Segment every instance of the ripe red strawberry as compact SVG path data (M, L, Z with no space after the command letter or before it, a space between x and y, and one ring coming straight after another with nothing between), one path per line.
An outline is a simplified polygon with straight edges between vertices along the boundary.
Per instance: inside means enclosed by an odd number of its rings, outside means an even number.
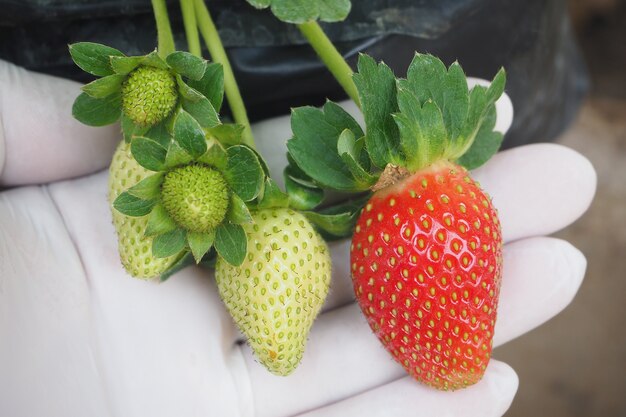
M501 276L502 238L497 214L489 198L469 176L464 168L449 162L438 162L376 192L369 201L358 220L351 247L351 265L356 296L372 330L400 364L416 379L439 389L458 389L475 383L482 377L491 354Z

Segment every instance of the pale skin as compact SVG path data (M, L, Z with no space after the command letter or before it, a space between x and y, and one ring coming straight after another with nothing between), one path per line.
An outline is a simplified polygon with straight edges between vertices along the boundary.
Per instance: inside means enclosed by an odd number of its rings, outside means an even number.
M500 416L509 408L520 382L512 367L492 359L483 381L470 388L452 393L440 392L413 382L382 348L353 301L346 242L330 244L334 264L331 291L323 313L314 323L301 366L289 377L275 377L256 362L219 298L212 273L196 268L188 268L162 284L131 279L120 266L106 193L106 166L119 139L119 127L89 128L71 119L71 103L79 91L76 83L27 72L0 61L0 183L7 187L0 196L0 415L21 416L273 416ZM494 345L502 345L549 320L571 302L583 278L586 265L584 255L567 242L545 236L569 225L585 212L595 193L596 175L586 158L560 145L524 146L501 153L472 174L490 195L499 211L505 240L503 281ZM277 180L284 165L284 142L290 137L288 116L253 125L258 148L266 157ZM506 99L500 102L498 126L503 131L510 125L511 109Z

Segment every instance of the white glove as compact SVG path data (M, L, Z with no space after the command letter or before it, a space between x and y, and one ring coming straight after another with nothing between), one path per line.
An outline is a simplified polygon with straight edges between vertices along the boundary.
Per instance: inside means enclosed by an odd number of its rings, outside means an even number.
M519 385L515 372L504 363L492 359L482 382L458 392L440 392L414 382L392 359L373 334L354 302L348 266L349 248L346 242L331 244L334 265L331 292L323 313L314 324L301 366L290 377L276 377L256 362L219 298L211 272L189 267L162 284L131 279L120 266L107 198L106 171L76 179L67 179L105 168L120 137L118 127L88 128L71 119L71 103L80 91L76 83L36 74L0 62L0 169L0 181L4 186L34 184L0 192L0 416L80 417L239 416L271 417L296 415L319 416L501 416L509 406ZM500 153L474 173L499 210L505 242L504 272L494 344L500 346L550 319L572 300L584 276L586 258L567 242L545 236L570 224L588 208L597 184L594 170L584 157L560 145L544 144L521 147ZM285 163L285 140L291 136L287 116L258 123L253 129L261 153L266 156L277 180ZM512 115L508 98L499 102L498 126L505 131Z

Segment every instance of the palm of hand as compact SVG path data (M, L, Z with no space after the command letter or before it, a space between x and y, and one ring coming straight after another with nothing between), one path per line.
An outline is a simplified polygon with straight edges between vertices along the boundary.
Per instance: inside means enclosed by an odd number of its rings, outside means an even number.
M324 311L313 327L302 364L290 378L275 377L256 363L220 300L211 274L198 268L187 268L162 285L130 279L120 266L106 193L106 171L83 178L3 191L0 198L0 341L0 415L30 415L69 416L150 415L289 416L309 411L310 416L359 415L435 415L496 416L504 414L517 390L517 375L505 364L492 359L483 382L454 394L435 391L413 382L380 346L353 301L346 242L330 244L334 264L332 289ZM557 145L534 145L503 152L473 174L499 207L505 242L504 276L494 345L501 345L551 318L570 302L582 280L586 259L567 242L543 236L567 226L586 210L595 189L595 176L589 162L574 152ZM73 83L30 74L0 63L0 98L7 160L2 178L5 184L42 183L86 173L96 165L104 166L118 138L114 129L89 129L71 121L69 107L78 89ZM289 137L288 117L259 123L253 130L277 178L284 163L284 140Z

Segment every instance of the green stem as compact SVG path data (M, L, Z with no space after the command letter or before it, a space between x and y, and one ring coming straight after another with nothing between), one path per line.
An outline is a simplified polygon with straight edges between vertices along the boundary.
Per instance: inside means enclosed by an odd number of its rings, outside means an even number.
M185 30L187 39L189 52L201 58L201 49L197 24L196 23L196 18L193 0L180 0L181 7Z
M157 27L158 41L158 52L161 57L164 58L171 53L175 51L175 45L167 10L164 0L152 0L152 5Z
M351 99L360 107L360 102L357 89L352 79L353 71L351 68L326 35L323 30L316 21L296 25L297 26L316 52Z
M226 97L233 115L235 122L244 126L243 136L242 139L244 144L254 148L254 140L244 103L231 66L215 25L211 17L210 13L203 0L195 0L195 8L197 21L199 29L211 56L214 61L219 63L223 66L224 74L224 85Z

